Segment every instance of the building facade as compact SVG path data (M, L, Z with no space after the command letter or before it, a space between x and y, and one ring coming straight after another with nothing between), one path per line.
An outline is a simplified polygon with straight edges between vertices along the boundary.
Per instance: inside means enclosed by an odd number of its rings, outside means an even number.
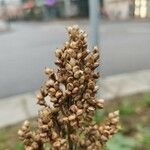
M107 13L110 19L121 19L138 18L150 18L150 0L104 0L104 6L105 10Z

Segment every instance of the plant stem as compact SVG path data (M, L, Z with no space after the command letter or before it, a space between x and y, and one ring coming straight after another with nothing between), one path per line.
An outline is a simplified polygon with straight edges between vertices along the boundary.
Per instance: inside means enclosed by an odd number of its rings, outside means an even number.
M68 129L68 140L69 146L69 150L73 150L73 143L71 139L70 138L71 130L70 125L67 125Z

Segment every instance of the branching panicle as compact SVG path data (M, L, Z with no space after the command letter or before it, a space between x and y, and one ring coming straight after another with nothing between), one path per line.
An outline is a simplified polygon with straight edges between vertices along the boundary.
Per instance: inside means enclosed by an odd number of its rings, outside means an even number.
M48 78L37 95L37 103L43 108L39 111L38 120L38 126L35 132L30 131L30 126L28 121L25 121L22 127L18 132L20 138L23 142L26 150L43 150L45 142L51 145L49 149L52 150L98 150L102 149L109 138L118 131L119 112L117 111L109 114L108 120L101 124L96 124L93 120L93 116L95 115L96 109L102 109L104 104L104 100L102 99L96 100L96 94L98 90L98 86L96 86L96 82L99 77L99 73L95 71L99 64L99 51L97 47L94 47L93 51L89 52L87 49L87 41L86 39L87 35L84 31L80 30L78 26L74 24L74 26L68 28L69 40L64 45L62 49L56 49L55 55L57 59L55 63L58 67L56 72L49 68L45 68L45 72ZM44 98L48 97L51 105L49 106Z

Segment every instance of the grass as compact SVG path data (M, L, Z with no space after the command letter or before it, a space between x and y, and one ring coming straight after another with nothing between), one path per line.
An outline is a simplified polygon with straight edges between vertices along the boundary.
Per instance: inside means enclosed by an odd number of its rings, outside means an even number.
M97 112L94 118L94 119L97 123L104 119L109 112L119 109L120 111L120 120L122 128L122 129L119 134L116 134L107 144L105 150L149 150L150 144L150 125L149 127L150 121L150 93L147 93L143 94L137 94L132 96L128 96L120 98L117 98L110 101L106 101L105 108L105 110L97 110ZM8 126L4 128L0 129L0 150L22 150L24 149L23 145L18 139L17 135L17 131L20 127L22 123L18 123L18 124L12 126ZM34 127L36 123L35 119L30 119L30 121L33 126Z

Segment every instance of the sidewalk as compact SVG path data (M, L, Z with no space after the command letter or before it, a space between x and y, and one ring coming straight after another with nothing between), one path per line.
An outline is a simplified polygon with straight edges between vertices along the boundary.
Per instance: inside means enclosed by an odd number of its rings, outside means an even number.
M4 32L9 30L8 27L7 23L2 20L0 20L0 32Z
M100 92L101 98L108 100L119 96L123 96L133 94L140 92L145 92L150 91L150 70L143 70L145 71L140 71L132 73L128 73L119 75L112 76L101 79L100 84ZM16 123L25 119L36 116L38 112L38 106L36 105L35 92L31 93L28 93L3 99L0 100L0 127Z

